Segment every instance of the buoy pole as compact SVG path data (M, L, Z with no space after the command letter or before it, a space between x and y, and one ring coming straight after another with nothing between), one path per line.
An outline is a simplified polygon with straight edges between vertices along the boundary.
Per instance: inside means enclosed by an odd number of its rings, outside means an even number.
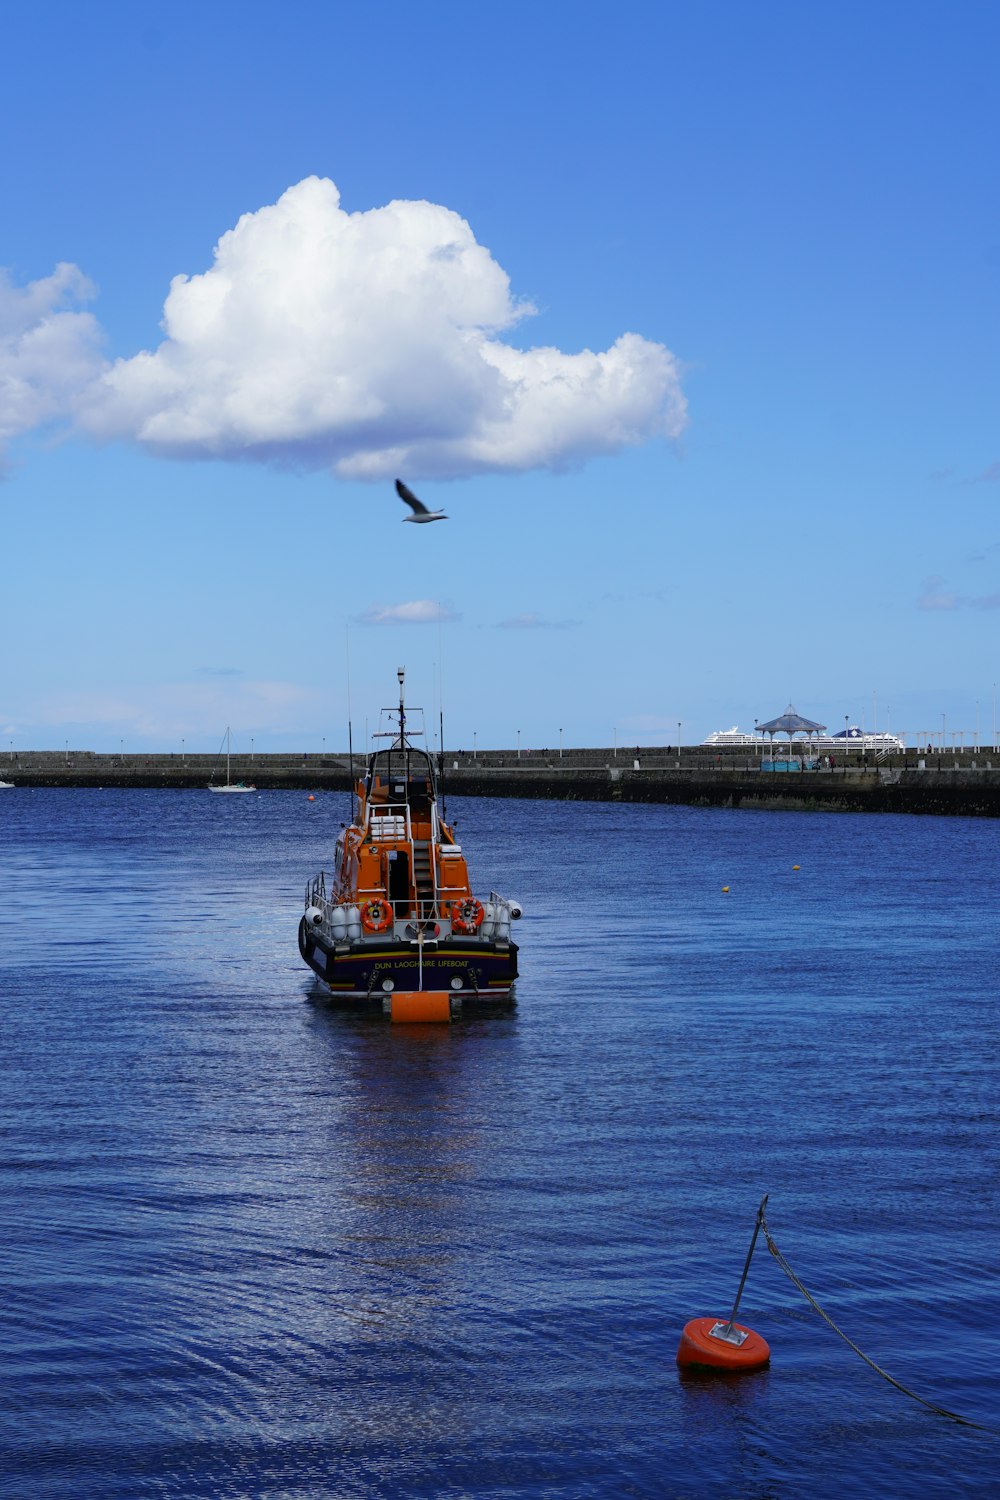
M752 1238L729 1321L725 1323L709 1317L691 1319L683 1328L676 1356L678 1366L684 1371L710 1373L750 1373L764 1368L770 1360L770 1349L765 1339L744 1325L737 1325L735 1321L759 1232L764 1222L764 1211L769 1195L765 1194L758 1209Z
M731 1334L749 1270L755 1246L763 1218L768 1197L765 1193L758 1209L753 1233L745 1264L729 1321L725 1328L726 1333Z

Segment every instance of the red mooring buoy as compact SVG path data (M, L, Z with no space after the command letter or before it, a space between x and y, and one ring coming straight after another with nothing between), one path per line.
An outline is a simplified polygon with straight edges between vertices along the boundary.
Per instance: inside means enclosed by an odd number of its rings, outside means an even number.
M728 1321L710 1317L695 1318L686 1324L681 1335L676 1357L678 1366L691 1371L749 1373L764 1368L770 1361L770 1349L763 1337L735 1320L767 1201L766 1193L758 1209L754 1230L735 1302Z
M677 1364L683 1369L748 1373L764 1368L769 1363L770 1351L768 1344L759 1334L739 1323L730 1323L711 1317L700 1317L687 1322L682 1333L677 1352Z

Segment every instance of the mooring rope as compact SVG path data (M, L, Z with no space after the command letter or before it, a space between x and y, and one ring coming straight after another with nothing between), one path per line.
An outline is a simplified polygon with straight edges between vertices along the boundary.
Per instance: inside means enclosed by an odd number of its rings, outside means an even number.
M764 1211L765 1198L758 1212L759 1225L771 1254L781 1268L817 1313L846 1344L872 1369L897 1390L946 1419L962 1425L995 1435L1000 1435L1000 1428L972 1420L939 1405L920 1395L897 1380L871 1358L838 1327L795 1273L773 1239L768 1228Z

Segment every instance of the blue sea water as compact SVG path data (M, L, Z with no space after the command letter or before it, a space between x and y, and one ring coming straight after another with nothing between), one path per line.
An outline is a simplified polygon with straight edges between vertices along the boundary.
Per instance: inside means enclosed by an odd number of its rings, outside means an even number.
M1000 1425L997 1053L999 825L979 821L454 799L477 890L494 887L524 902L517 1007L509 1014L442 1027L393 1028L322 1004L295 947L304 881L328 861L347 798L289 792L223 800L200 792L17 790L0 794L0 1495L25 1500L268 1497L674 1497L977 1496L999 1494L1000 1438L951 1424L888 1386L830 1331L759 1243L739 1313L773 1348L769 1371L715 1382L681 1380L674 1352L688 1318L729 1314L763 1192L775 1242L839 1326L904 1384L977 1422Z

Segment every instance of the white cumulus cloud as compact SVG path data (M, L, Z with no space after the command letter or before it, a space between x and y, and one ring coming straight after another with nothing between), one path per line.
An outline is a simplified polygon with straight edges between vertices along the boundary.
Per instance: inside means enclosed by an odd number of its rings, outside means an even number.
M605 352L519 349L500 339L534 309L513 297L508 277L457 212L425 201L397 201L367 211L347 213L332 180L311 177L289 188L276 203L245 215L216 245L213 266L201 275L174 277L163 313L164 339L156 349L118 360L92 383L81 408L81 424L96 437L133 439L158 454L181 458L245 459L306 468L332 467L346 478L446 477L481 472L565 468L656 436L676 438L687 423L678 360L665 346L625 332Z
M432 600L415 600L394 605L374 606L359 617L360 624L390 624L407 623L425 624L454 621L459 617L444 605Z
M91 384L102 368L100 352L101 331L95 317L79 308L93 297L95 289L75 265L60 262L53 274L20 288L14 286L7 272L0 269L0 466L9 441L17 435L70 415L81 391Z

